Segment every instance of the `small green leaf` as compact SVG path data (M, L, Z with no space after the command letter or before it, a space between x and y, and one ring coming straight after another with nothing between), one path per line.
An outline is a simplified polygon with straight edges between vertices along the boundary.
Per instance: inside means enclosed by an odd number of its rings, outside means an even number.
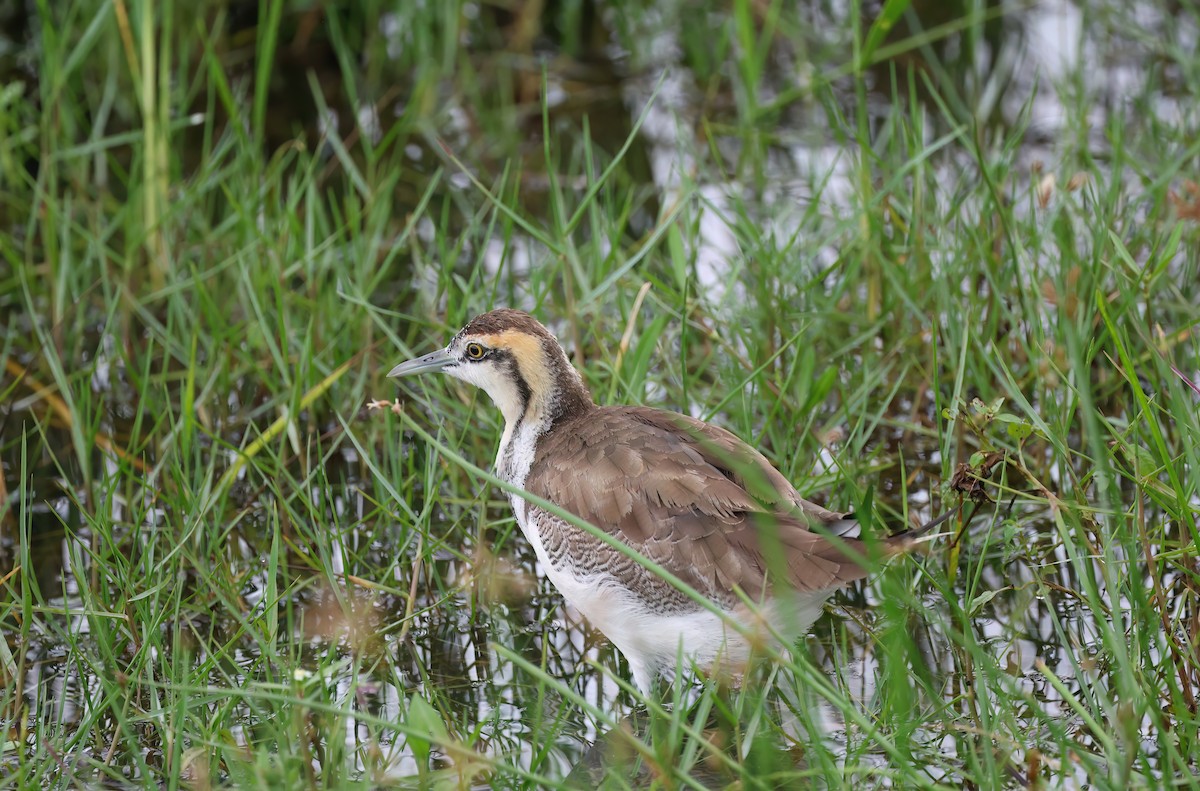
M797 401L807 409L812 397L812 392L815 375L816 361L815 350L811 344L801 347L795 363L794 374L797 390Z
M1033 432L1033 426L1024 420L1015 422L1007 422L1006 431L1009 436L1021 441L1026 440Z
M861 51L857 69L861 71L872 64L875 52L886 39L896 23L911 4L911 0L887 0L871 26Z
M987 590L973 598L968 605L968 614L974 616L980 609L994 598L998 594L1009 589L1007 587L998 589Z
M440 714L425 698L414 695L409 701L407 713L407 724L420 734L428 734L428 739L421 736L409 735L408 744L412 750L419 766L423 768L427 767L432 745L449 743L450 738Z
M809 394L808 398L805 403L805 410L811 410L817 408L820 404L824 403L836 383L838 376L838 371L834 366L825 369L817 379Z

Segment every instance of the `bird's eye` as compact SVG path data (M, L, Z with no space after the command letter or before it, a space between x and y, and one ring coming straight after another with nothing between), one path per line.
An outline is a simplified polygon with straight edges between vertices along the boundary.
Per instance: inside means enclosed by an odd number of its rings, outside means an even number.
M480 360L486 355L486 348L480 344L472 342L466 345L465 352L468 359L473 360Z

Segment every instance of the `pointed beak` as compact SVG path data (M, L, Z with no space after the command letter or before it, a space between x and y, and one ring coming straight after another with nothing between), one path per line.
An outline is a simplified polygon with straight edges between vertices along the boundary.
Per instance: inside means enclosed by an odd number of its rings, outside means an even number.
M448 349L442 349L424 356L404 362L394 367L388 374L388 378L394 378L433 371L439 371L454 363Z

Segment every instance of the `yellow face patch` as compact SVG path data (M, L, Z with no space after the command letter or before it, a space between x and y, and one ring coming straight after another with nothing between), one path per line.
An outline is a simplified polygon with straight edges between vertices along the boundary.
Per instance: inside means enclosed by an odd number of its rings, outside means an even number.
M544 396L553 389L550 371L545 358L545 353L539 339L524 332L513 330L507 330L501 333L478 336L481 342L493 348L502 348L510 352L516 361L520 373L537 400L537 396Z

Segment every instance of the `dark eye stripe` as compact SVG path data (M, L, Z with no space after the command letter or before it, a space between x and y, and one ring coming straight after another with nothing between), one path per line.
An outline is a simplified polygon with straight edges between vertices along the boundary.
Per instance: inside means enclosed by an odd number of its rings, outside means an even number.
M522 405L522 422L524 413L527 409L532 396L532 391L527 381L521 373L516 358L508 351L500 350L498 354L498 360L502 360L517 388ZM489 349L488 353L495 351Z

